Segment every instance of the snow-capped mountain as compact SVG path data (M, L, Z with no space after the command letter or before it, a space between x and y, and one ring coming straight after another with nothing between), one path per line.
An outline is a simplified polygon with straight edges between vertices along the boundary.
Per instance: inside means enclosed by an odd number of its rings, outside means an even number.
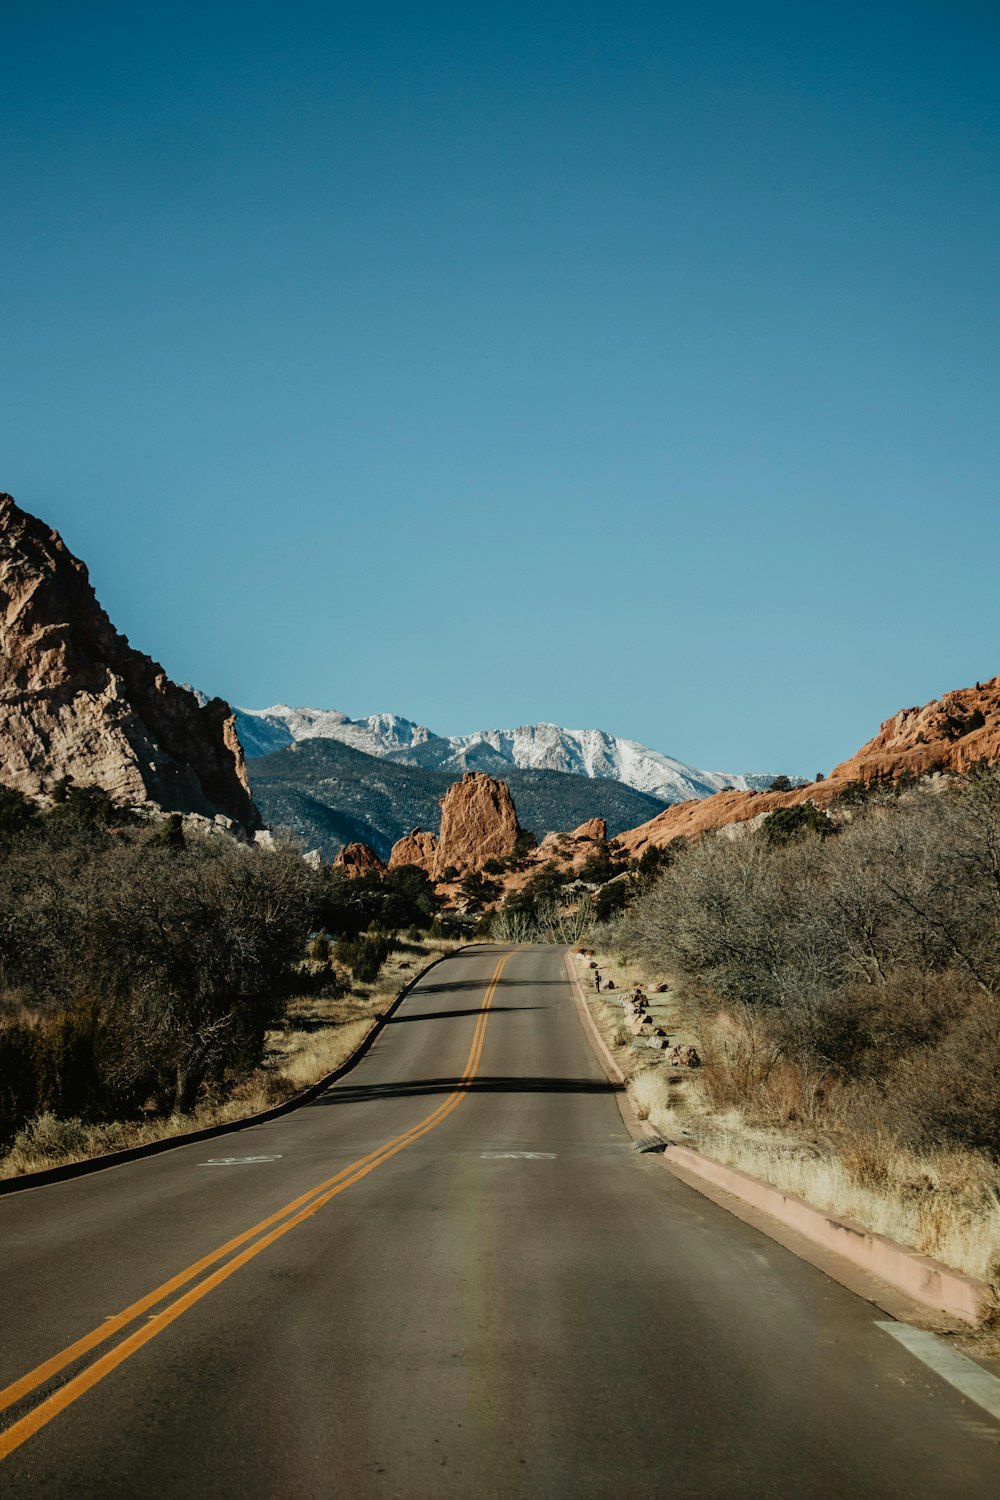
M734 774L697 769L634 741L621 739L600 729L574 730L543 723L506 730L483 730L463 736L440 736L423 726L390 713L354 720L338 711L276 705L262 710L237 709L237 728L247 758L260 757L307 739L334 739L370 755L431 769L452 771L481 770L501 775L505 768L552 770L584 777L614 780L669 803L705 797L725 787L743 790L763 789L770 784L774 773Z
M376 714L360 720L352 720L345 714L336 710L293 708L286 705L278 705L262 710L236 709L238 735L248 758L263 756L304 739L335 739L365 753L380 756L420 746L437 737L424 727L392 714Z

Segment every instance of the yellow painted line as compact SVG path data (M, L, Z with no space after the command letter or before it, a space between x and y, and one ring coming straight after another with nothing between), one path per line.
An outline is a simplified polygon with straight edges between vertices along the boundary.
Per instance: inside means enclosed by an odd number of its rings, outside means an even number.
M242 1266L350 1186L442 1123L464 1098L478 1068L483 1051L488 1014L508 953L499 961L489 983L475 1029L467 1063L456 1090L422 1121L352 1164L206 1256L0 1392L0 1410L5 1409L101 1343L233 1251L267 1229L266 1233L93 1363L0 1436L0 1462L4 1458Z

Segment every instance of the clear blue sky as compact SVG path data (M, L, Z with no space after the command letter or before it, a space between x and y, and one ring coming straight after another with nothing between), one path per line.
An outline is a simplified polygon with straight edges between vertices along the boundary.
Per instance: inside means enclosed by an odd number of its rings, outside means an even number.
M814 772L849 754L896 708L1000 672L998 437L1000 238L1000 13L994 3L794 3L519 4L127 3L34 0L0 6L2 488L57 527L85 560L114 622L177 677L251 707L275 701L404 714L447 733L544 719L627 734L704 767Z

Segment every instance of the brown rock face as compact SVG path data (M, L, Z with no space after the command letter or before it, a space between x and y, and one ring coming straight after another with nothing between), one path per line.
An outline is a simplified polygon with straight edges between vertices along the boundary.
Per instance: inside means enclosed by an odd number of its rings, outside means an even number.
M354 879L373 874L384 875L387 867L375 852L367 844L355 842L347 845L338 853L333 862L333 867L342 870L348 878Z
M128 640L116 631L94 595L85 565L70 553L57 533L21 510L6 494L0 496L0 781L33 795L46 792L64 775L81 785L99 785L117 802L212 817L222 815L249 831L259 826L231 710L220 698L201 705L193 693L171 682L160 665L130 647Z
M405 865L416 865L425 870L427 874L433 876L437 854L438 840L435 834L416 827L410 834L397 841L390 854L389 870Z
M489 858L505 858L514 852L520 830L514 803L507 785L480 772L471 772L450 786L442 802L441 832L435 859L434 876L438 879L450 865L462 873L479 870Z
M571 832L570 838L578 840L591 840L601 842L607 840L607 825L606 820L599 818L592 818Z
M677 836L693 837L710 830L809 801L828 809L852 783L867 786L898 781L903 775L920 776L936 771L963 772L980 763L992 764L1000 760L1000 676L972 688L957 690L921 707L905 708L883 723L878 734L851 758L837 766L827 779L784 793L721 792L703 800L677 804L642 826L618 836L617 842L634 858L650 845L664 845Z

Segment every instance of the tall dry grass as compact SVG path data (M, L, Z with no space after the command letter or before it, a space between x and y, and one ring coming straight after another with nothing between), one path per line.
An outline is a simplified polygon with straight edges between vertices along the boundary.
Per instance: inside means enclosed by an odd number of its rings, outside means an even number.
M993 1285L1000 1298L1000 1164L984 1153L960 1149L921 1151L906 1147L880 1125L873 1105L869 1120L835 1077L794 1064L772 1046L750 1012L731 1009L708 1020L686 1003L682 986L670 989L677 1017L696 1038L706 1066L680 1074L643 1049L631 1050L632 1037L616 1004L592 1003L592 1013L625 1077L636 1113L669 1139L686 1141L704 1154L799 1197L821 1210L847 1219ZM617 980L624 969L609 952L598 955L601 971ZM637 978L635 963L629 966L629 984Z

